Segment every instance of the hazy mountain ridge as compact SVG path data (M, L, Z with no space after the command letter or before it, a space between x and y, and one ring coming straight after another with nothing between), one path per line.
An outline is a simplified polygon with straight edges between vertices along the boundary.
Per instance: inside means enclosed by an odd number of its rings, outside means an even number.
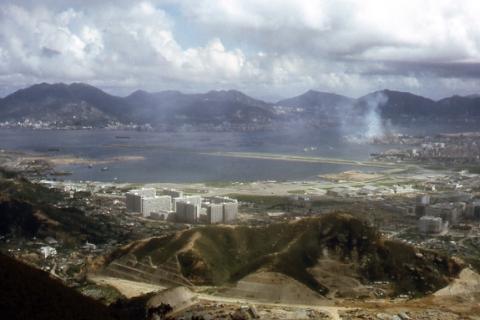
M270 105L263 101L254 99L238 91L231 90L227 91L210 91L204 94L187 94L176 91L165 91L153 93L149 93L144 91L137 91L125 98L133 109L138 113L139 120L145 122L165 123L176 124L193 124L197 123L202 124L208 123L217 124L224 122L236 123L241 122L246 123L260 121L258 122L267 123L273 119L274 115L269 109Z
M342 107L342 106L354 104L355 99L341 95L333 93L322 92L313 90L309 90L303 94L290 98L281 100L276 103L278 105L292 107L297 107L304 108L306 112L316 113L317 109L336 107Z
M19 90L0 101L0 120L19 120L27 118L38 120L64 122L74 124L87 124L97 126L103 125L110 121L121 120L126 121L127 117L124 113L128 107L122 98L112 96L97 88L86 84L79 83L75 83L68 85L62 83L56 84L41 83L28 88Z
M190 94L174 91L149 92L138 90L124 98L111 95L91 85L80 83L65 84L61 83L53 84L41 83L15 92L0 100L0 121L14 122L29 119L36 121L49 121L59 126L66 125L104 127L113 123L149 124L158 128L168 127L173 129L183 125L196 126L210 126L268 128L280 123L297 120L326 121L333 125L360 118L373 110L384 120L393 122L410 123L417 121L435 120L448 122L480 117L480 97L473 95L464 97L454 96L436 101L410 93L388 90L377 91L356 99L336 94L310 90L298 96L272 103L253 98L239 91L233 90L210 91L206 93Z

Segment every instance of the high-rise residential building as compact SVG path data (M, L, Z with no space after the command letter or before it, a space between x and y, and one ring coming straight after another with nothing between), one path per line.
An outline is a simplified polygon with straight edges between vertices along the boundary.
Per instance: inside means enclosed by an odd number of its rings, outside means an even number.
M142 213L141 209L142 203L141 201L142 197L153 197L157 194L154 188L141 188L143 189L138 189L130 190L130 191L126 193L126 200L125 198L127 212L138 213Z
M152 213L154 213L162 211L171 211L171 197L167 195L166 195L161 196L147 197L142 197L141 200L141 212L144 217L148 217Z
M178 222L191 223L196 223L198 220L200 212L200 205L183 200L184 201L178 201L176 204L176 217Z
M207 207L207 221L205 221L209 224L213 224L222 223L223 221L223 204L211 203L212 204L207 204L206 209Z
M185 212L186 222L189 223L197 223L200 215L200 205L197 205L193 203L188 202L186 203Z
M234 201L236 202L227 202L223 203L223 222L226 223L230 223L235 221L237 217L238 211L238 202Z
M442 220L442 218L438 217L428 216L424 216L419 219L418 224L418 228L420 232L425 233L439 233L443 231L444 229L444 224Z
M126 193L126 203L128 212L142 213L144 217L150 217L160 219L174 219L179 222L190 223L206 223L210 224L221 223L231 223L236 220L238 212L238 204L237 200L226 197L212 197L207 199L208 201L202 205L203 201L202 197L198 195L184 196L182 192L171 189L162 189L162 195L157 196L154 188L145 188L132 190ZM175 214L165 214L173 211Z
M427 206L425 213L428 216L432 216L439 217L443 219L443 221L448 221L452 225L457 224L459 217L461 213L461 210L456 203L438 203L433 205Z
M221 223L231 223L235 221L237 217L238 211L238 200L227 197L216 196L207 198L205 200L209 201L210 205L217 205L222 207L222 214ZM219 223L216 216L211 218L208 217L209 209L207 205L207 219L208 223ZM217 206L215 210L219 210ZM214 222L208 222L210 221L216 221Z
M201 206L202 202L202 197L200 196L186 196L184 197L178 197L172 198L172 210L175 211L176 211L176 206L178 202L185 202L187 201L196 205Z

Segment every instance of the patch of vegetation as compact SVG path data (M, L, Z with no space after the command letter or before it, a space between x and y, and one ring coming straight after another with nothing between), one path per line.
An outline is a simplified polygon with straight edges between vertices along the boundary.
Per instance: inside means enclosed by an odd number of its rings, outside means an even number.
M31 182L24 178L17 178L15 179L0 179L0 194L6 195L10 197L21 201L25 201L34 204L55 204L63 199L63 195L59 192Z
M0 308L3 319L70 319L74 320L95 319L120 319L120 317L116 317L109 309L100 303L82 295L73 289L65 287L62 283L49 277L47 273L33 268L1 254L0 255Z
M0 178L3 179L12 179L18 177L18 173L9 170L3 169L5 168L0 168Z
M133 248L129 253L134 254L139 260L149 256L155 265L178 259L183 275L196 283L220 285L229 282L233 282L261 268L282 273L294 278L320 293L327 293L328 289L307 271L315 266L326 250L342 262L353 263L363 277L363 282L380 281L392 281L397 293L416 293L421 294L446 286L449 278L456 275L460 270L460 266L445 256L424 250L420 252L410 246L398 242L382 240L377 231L362 219L346 214L330 214L322 217L304 219L295 223L280 223L258 228L242 226L234 228L222 226L210 226L192 229L175 236L153 239Z
M17 176L13 179L0 179L0 218L2 222L0 226L0 234L13 234L20 237L49 236L62 239L66 245L76 246L80 242L88 241L97 243L108 241L120 231L103 216L93 219L85 214L82 210L71 207L62 207L58 205L65 199L65 195L56 189L50 189Z
M297 190L292 190L286 191L290 194L302 195L305 194L305 190L304 189L301 189Z
M102 303L102 304L109 305L115 302L120 299L126 298L115 288L111 286L107 285L99 285L91 283L86 284L86 285L76 288L82 294Z

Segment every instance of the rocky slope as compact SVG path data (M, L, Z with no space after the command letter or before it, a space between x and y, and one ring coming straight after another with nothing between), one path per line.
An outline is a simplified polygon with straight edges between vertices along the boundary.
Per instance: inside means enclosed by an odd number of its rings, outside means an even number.
M124 263L134 267L135 262L157 266L176 265L180 274L196 284L210 284L219 285L237 281L248 275L261 270L283 274L300 282L317 292L325 295L336 289L334 279L343 279L349 285L355 282L361 285L366 285L378 281L385 283L384 293L393 295L404 293L416 295L435 291L449 283L450 279L458 274L462 267L457 261L433 252L419 250L405 244L382 239L377 232L365 222L348 214L333 214L318 218L305 219L294 223L282 223L259 228L214 226L198 228L182 232L174 236L148 239L140 242L136 242L114 254L114 263Z

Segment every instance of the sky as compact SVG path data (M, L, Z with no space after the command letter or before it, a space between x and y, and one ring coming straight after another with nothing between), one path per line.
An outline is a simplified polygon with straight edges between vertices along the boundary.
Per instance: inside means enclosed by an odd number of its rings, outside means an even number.
M150 91L173 90L196 92L224 89L237 89L255 97L270 101L297 95L311 89L358 97L373 91L387 89L406 91L437 99L455 94L463 95L480 93L480 0L194 0L101 1L87 0L62 1L58 0L0 0L0 97L38 82L86 82L116 95L126 95L137 89Z

